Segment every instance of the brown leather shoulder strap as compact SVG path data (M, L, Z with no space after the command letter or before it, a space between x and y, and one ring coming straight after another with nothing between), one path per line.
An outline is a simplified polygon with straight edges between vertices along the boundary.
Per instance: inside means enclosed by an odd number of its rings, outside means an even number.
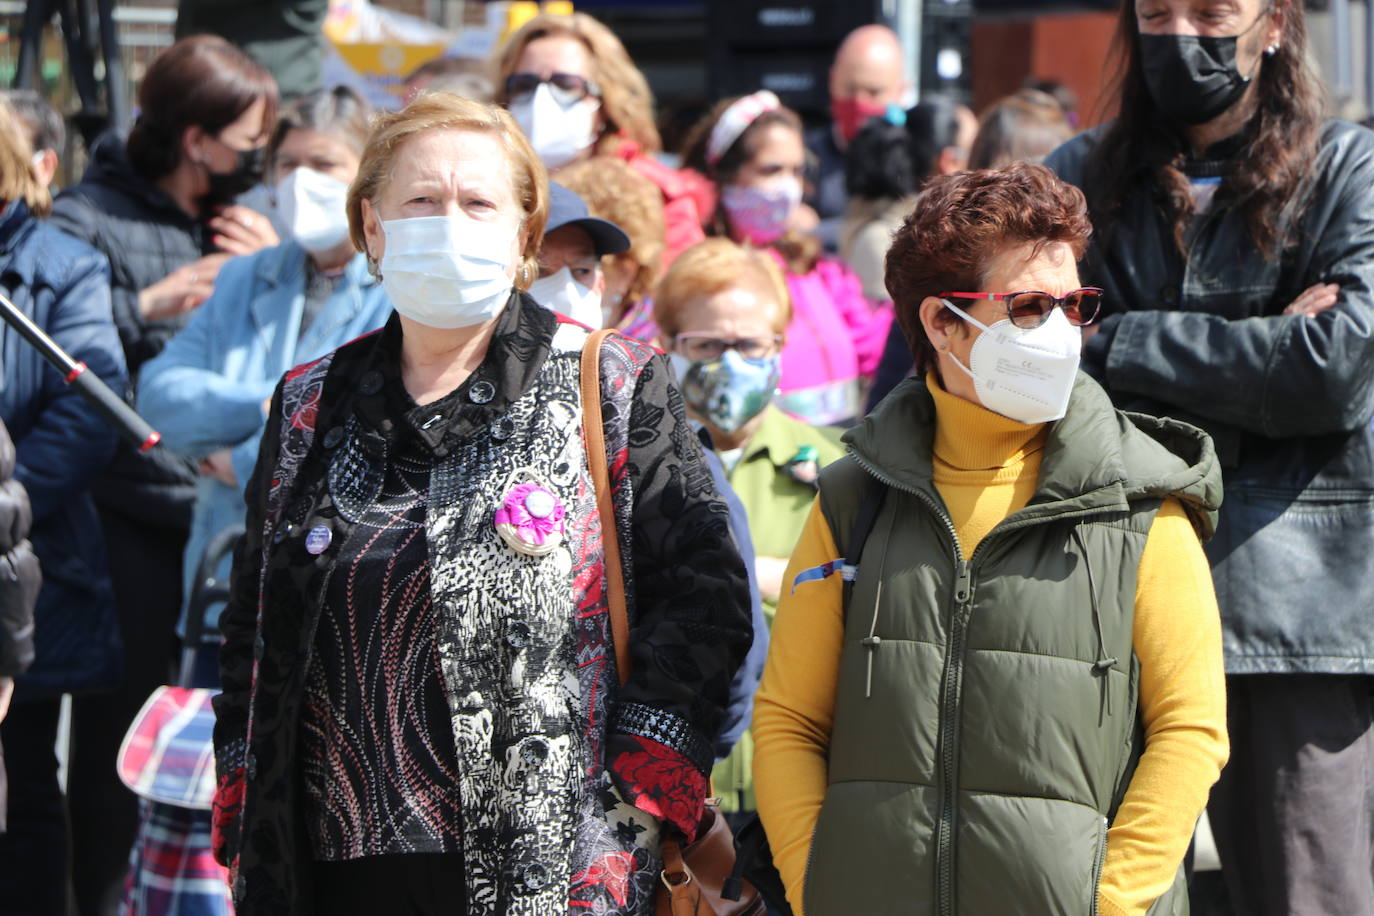
M585 342L581 357L580 385L583 414L583 433L602 529L605 575L611 626L619 681L623 685L628 679L630 670L628 613L620 545L613 502L603 424L600 378L600 353L602 344L614 331L609 328L593 332Z

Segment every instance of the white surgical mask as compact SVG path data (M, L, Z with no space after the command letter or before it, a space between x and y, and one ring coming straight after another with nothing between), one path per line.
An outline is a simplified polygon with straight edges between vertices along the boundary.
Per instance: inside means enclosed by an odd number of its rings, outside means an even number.
M514 226L495 225L463 217L439 216L382 221L387 244L380 265L383 286L396 310L402 315L430 328L451 329L473 326L495 317L505 306L514 283L508 273L517 230Z
M598 100L589 97L565 107L555 99L548 84L542 82L530 97L512 103L508 109L547 169L556 169L571 162L592 145L596 138L596 117L600 104Z
M1007 318L987 327L945 299L941 301L964 320L984 331L973 343L967 367L951 354L951 361L974 380L976 395L985 408L1022 423L1033 424L1057 420L1065 415L1079 365L1082 339L1081 329L1072 325L1060 308L1055 308L1043 324L1033 329L1018 328Z
M298 167L276 185L276 204L278 212L293 238L309 252L324 252L334 248L348 237L349 228L346 207L348 184L336 178L306 167Z
M554 273L535 281L529 288L530 295L542 305L592 328L600 328L602 321L601 297L593 290L588 289L575 281L568 267L563 267Z

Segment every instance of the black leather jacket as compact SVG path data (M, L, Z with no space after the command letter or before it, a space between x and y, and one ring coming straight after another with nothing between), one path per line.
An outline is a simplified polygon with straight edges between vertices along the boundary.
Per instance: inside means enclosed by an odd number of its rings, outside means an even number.
M1223 465L1226 494L1218 534L1208 547L1224 623L1227 670L1232 673L1374 673L1374 562L1374 266L1374 133L1344 121L1326 122L1298 216L1281 230L1290 244L1278 259L1265 259L1250 242L1242 216L1222 198L1197 222L1185 256L1174 246L1171 224L1144 189L1104 238L1095 239L1082 266L1083 281L1106 288L1109 316L1084 349L1084 367L1102 381L1120 406L1188 420L1212 433ZM1085 163L1097 136L1089 132L1060 147L1045 162L1063 178L1082 187ZM1283 309L1305 289L1321 281L1340 285L1338 304L1315 317L1283 316Z

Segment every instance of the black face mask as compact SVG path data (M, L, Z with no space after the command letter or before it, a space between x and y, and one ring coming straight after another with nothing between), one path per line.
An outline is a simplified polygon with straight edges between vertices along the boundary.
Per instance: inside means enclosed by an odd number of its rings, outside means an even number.
M1252 80L1241 75L1236 65L1237 36L1214 37L1168 34L1141 34L1139 38L1143 75L1150 96L1160 111L1171 120L1184 125L1202 124L1222 114L1241 98Z
M234 169L224 173L215 172L207 167L209 183L208 201L212 203L228 204L260 183L265 172L267 148L263 146L250 150L236 150L237 160Z

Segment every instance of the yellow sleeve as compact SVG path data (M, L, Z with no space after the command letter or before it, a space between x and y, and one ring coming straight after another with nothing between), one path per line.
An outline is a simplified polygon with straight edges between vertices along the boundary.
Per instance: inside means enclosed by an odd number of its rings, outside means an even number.
M1219 614L1207 559L1184 510L1176 500L1166 501L1153 523L1140 561L1133 638L1140 669L1139 706L1146 745L1109 834L1107 854L1100 884L1100 909L1104 916L1143 916L1154 901L1170 887L1188 846L1210 790L1228 756L1222 646Z
M759 691L756 695L752 726L755 745L754 778L758 810L794 914L801 916L803 883L810 844L827 786L827 759L844 631L842 579L838 571L828 577L792 586L799 571L819 567L841 556L817 499L810 512L784 578L784 587L771 632L771 643Z

